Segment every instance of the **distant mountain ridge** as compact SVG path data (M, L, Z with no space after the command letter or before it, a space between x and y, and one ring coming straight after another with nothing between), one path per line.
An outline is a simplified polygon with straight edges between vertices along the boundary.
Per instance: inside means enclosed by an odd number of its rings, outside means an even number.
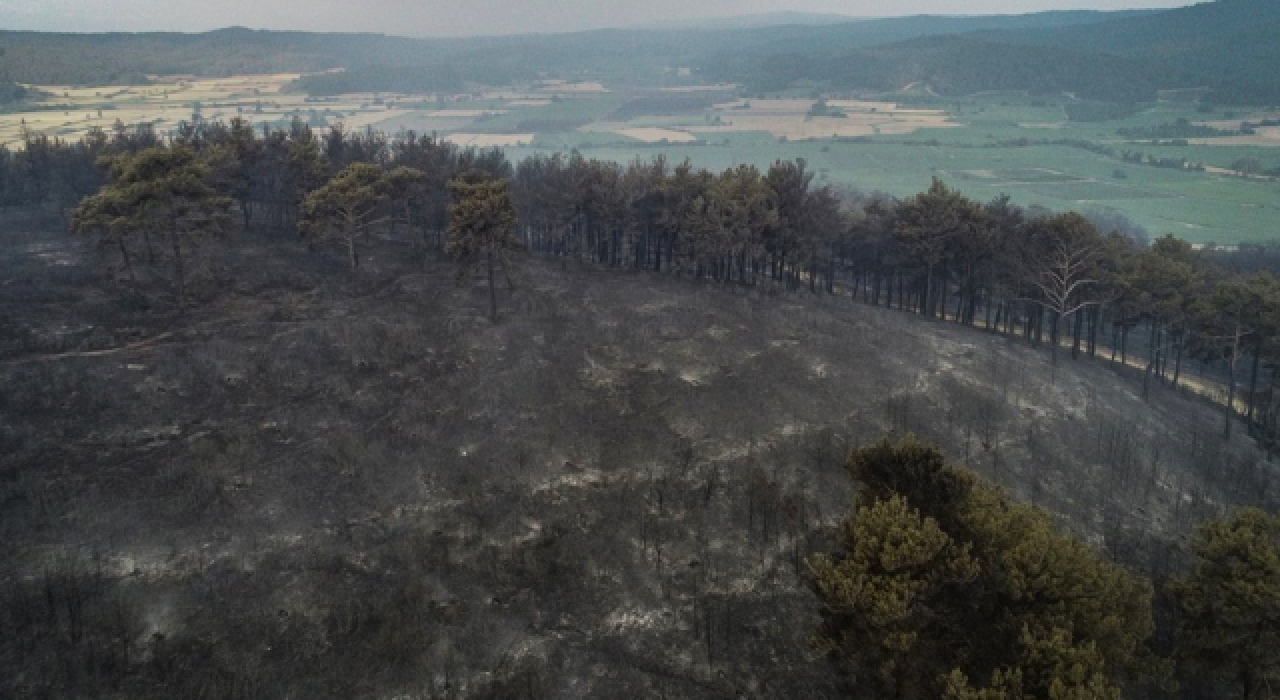
M1205 87L1220 101L1247 104L1280 104L1280 0L1220 0L1176 9L1109 12L1065 11L989 16L919 16L879 19L785 13L700 20L675 28L598 30L572 33L460 39L413 39L395 36L258 31L235 28L200 34L67 34L0 31L0 82L39 84L102 84L145 81L148 74L192 74L206 76L277 72L308 73L346 67L346 78L308 81L301 89L325 91L359 88L359 76L375 76L378 90L411 92L428 85L458 87L470 84L504 84L546 77L599 80L628 85L663 84L676 66L693 69L692 79L738 82L751 92L782 90L798 83L817 89L893 91L910 84L925 84L940 94L958 95L987 90L1070 91L1084 98L1114 101L1152 100L1159 89Z
M454 72L463 81L491 83L528 79L546 73L575 76L587 71L596 78L629 81L660 78L669 66L724 67L723 55L747 60L801 45L813 51L879 45L907 39L987 30L1047 28L1096 22L1115 14L1084 11L974 17L920 16L807 25L788 24L735 29L597 30L573 33L454 39L416 39L376 34L357 34L263 31L235 27L198 34L168 33L89 34L0 31L0 47L9 50L0 56L0 80L36 84L87 84L140 83L153 74L187 74L215 77L246 73L315 72L337 68L421 71L435 69Z
M1066 47L1145 60L1161 65L1181 87L1216 86L1227 101L1236 101L1252 92L1260 103L1280 103L1280 0L1217 0L1145 16L1118 19L1090 28L1066 28L1053 31L1026 30L992 33L992 38L1005 42Z
M1122 101L1153 99L1158 89L1207 87L1212 98L1222 102L1263 105L1280 103L1280 3L1276 0L1220 0L1163 11L1103 15L1101 21L996 27L976 27L967 31L939 32L871 46L834 46L777 47L768 55L755 54L747 63L721 63L721 78L742 80L760 90L775 90L802 80L848 89L887 89L922 82L947 95L994 89L1014 89L1050 92L1067 90L1089 98Z
M776 26L819 26L864 21L868 18L830 13L782 12L775 12L722 17L711 17L653 22L636 25L629 28L644 30L721 30L752 29Z

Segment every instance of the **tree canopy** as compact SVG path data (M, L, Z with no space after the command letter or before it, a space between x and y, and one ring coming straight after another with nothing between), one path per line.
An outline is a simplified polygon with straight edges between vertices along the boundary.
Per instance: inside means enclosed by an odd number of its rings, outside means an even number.
M192 150L181 144L169 148L153 147L134 154L120 154L106 157L100 162L109 173L110 181L95 195L85 200L72 215L73 229L83 232L99 232L120 245L128 238L144 238L150 260L158 254L152 244L152 235L166 243L175 277L177 295L180 306L185 305L189 258L193 250L207 237L222 234L229 228L232 200L219 194L209 181L209 169Z
M1244 700L1260 697L1263 689L1280 687L1280 589L1280 518L1255 508L1243 510L1229 518L1207 523L1200 528L1192 544L1196 567L1192 573L1176 580L1170 586L1181 612L1178 634L1178 654L1180 659L1192 666L1205 669L1236 684Z
M479 269L485 271L489 291L491 320L497 320L497 307L494 272L501 269L511 287L510 271L514 253L522 249L524 244L515 236L517 216L507 181L492 178L481 171L471 171L451 181L448 186L453 200L446 244L446 251L458 261L458 272L460 279Z
M342 170L323 186L307 195L302 207L302 216L299 227L303 234L313 240L340 240L346 249L350 265L353 270L359 267L360 258L357 248L357 239L383 220L382 206L387 202L388 179L383 170L374 164L353 163Z
M941 453L910 438L900 443L885 441L853 453L847 465L858 487L853 513L841 532L842 551L834 556L817 556L810 563L814 588L822 602L823 621L817 637L819 648L850 674L857 693L866 697L1000 699L1118 698L1123 683L1160 677L1163 670L1145 645L1153 630L1151 584L1106 560L1081 542L1055 530L1049 515L1031 506L1017 504L963 469L948 464Z

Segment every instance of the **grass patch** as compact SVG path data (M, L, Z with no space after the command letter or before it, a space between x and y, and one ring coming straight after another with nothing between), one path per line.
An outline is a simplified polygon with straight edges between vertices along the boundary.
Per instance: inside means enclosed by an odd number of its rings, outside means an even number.
M1037 194L1070 202L1151 199L1168 198L1170 195L1134 187L1103 182L1081 181L1066 181L1050 186L1038 185L1027 189Z

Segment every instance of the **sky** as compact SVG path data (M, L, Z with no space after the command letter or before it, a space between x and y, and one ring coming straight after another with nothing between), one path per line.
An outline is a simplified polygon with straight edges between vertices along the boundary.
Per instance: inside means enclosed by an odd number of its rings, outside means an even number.
M844 14L857 17L880 17L919 14L1014 14L1059 9L1116 9L1168 7L1189 4L1190 0L0 0L0 28L55 31L203 31L230 26L317 31L374 32L411 36L458 36L567 31L606 27L626 27L666 21L788 11Z

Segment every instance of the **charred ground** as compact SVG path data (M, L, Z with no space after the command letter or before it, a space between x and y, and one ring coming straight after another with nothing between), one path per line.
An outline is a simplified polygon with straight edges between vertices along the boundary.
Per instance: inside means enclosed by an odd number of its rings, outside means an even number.
M1275 467L1244 438L1222 442L1215 407L1161 389L1144 403L1138 377L1120 382L1104 363L1066 361L1053 371L1046 353L1015 341L838 298L598 269L565 260L529 259L497 325L488 322L485 289L456 285L450 264L416 259L396 243L380 244L353 274L336 259L306 254L293 240L246 237L220 251L200 284L203 301L183 316L111 282L93 256L61 233L3 233L0 288L0 622L15 633L0 639L0 689L19 698L90 694L125 697L821 697L841 680L807 648L818 605L805 586L803 557L829 547L852 494L841 462L848 449L891 433L916 433L1025 500L1035 501L1117 560L1159 578L1181 564L1182 540L1196 523L1236 505L1280 503Z

